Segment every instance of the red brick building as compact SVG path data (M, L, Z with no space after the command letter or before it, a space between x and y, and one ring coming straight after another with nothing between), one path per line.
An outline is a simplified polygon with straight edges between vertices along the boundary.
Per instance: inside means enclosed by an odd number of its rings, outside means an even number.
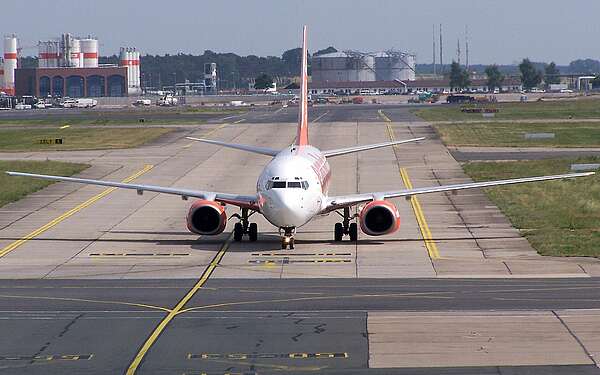
M29 95L40 97L104 97L109 96L114 97L127 96L127 67L109 66L90 68L75 68L69 67L47 68L19 68L15 70L15 92L17 96Z

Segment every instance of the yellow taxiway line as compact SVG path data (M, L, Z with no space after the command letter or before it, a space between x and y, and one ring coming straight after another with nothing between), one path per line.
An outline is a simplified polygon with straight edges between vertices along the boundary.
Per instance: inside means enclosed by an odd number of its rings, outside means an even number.
M117 189L116 187L111 187L64 213L46 224L23 237L13 242L0 250L0 258L5 256L30 240L45 232L80 211L88 207ZM146 165L143 169L128 177L121 182L127 183L132 181L151 170L155 166L151 165Z
M420 230L426 247L430 258L433 260L441 259L440 253L436 243L434 240L430 229L419 201L416 196L411 196L410 201ZM394 132L390 124L392 122L390 118L385 115L381 109L378 112L380 116L386 123L388 135L391 141L395 141L395 137ZM405 168L399 167L401 177L406 188L408 189L412 189L413 185ZM395 150L397 146L393 146Z
M177 314L182 313L185 306L192 298L204 285L208 280L224 256L230 244L233 237L233 233L231 233L219 251L212 260L208 267L204 271L198 281L166 316L153 331L147 339L127 369L126 374L130 375L135 374L145 355L168 325L174 318Z

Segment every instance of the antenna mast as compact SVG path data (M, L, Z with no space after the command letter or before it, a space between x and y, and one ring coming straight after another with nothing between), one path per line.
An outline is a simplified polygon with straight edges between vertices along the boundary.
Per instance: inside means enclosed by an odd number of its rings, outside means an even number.
M442 24L440 24L440 58L439 56L440 62L440 73L444 74L443 73L444 71L443 60L443 39L442 28Z
M433 26L433 65L433 74L436 75L436 46L435 23Z

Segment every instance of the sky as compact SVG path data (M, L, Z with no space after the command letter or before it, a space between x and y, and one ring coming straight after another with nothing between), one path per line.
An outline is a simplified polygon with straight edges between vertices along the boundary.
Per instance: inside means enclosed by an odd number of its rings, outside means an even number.
M561 65L578 58L600 59L600 24L596 19L600 11L600 0L431 0L427 1L377 0L166 0L30 0L3 2L0 34L17 34L25 55L37 55L37 41L55 38L65 31L80 36L95 36L100 40L100 55L117 54L120 46L135 47L144 54L186 53L199 54L208 49L217 52L233 52L241 55L280 56L285 50L299 46L302 24L309 26L309 51L315 51L332 45L341 50L379 51L392 48L416 53L418 63L432 63L433 25L444 24L444 63L456 59L457 41L461 39L461 48L464 54L465 24L469 27L471 64L512 64L526 57L536 61L554 61Z

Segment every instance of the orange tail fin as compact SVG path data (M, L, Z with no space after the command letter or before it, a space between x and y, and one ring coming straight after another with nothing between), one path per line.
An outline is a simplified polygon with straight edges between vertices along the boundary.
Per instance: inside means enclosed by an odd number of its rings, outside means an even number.
M308 63L307 48L307 26L303 26L302 58L300 95L299 115L298 126L296 140L296 145L302 146L309 144L308 137L308 80L307 67Z

